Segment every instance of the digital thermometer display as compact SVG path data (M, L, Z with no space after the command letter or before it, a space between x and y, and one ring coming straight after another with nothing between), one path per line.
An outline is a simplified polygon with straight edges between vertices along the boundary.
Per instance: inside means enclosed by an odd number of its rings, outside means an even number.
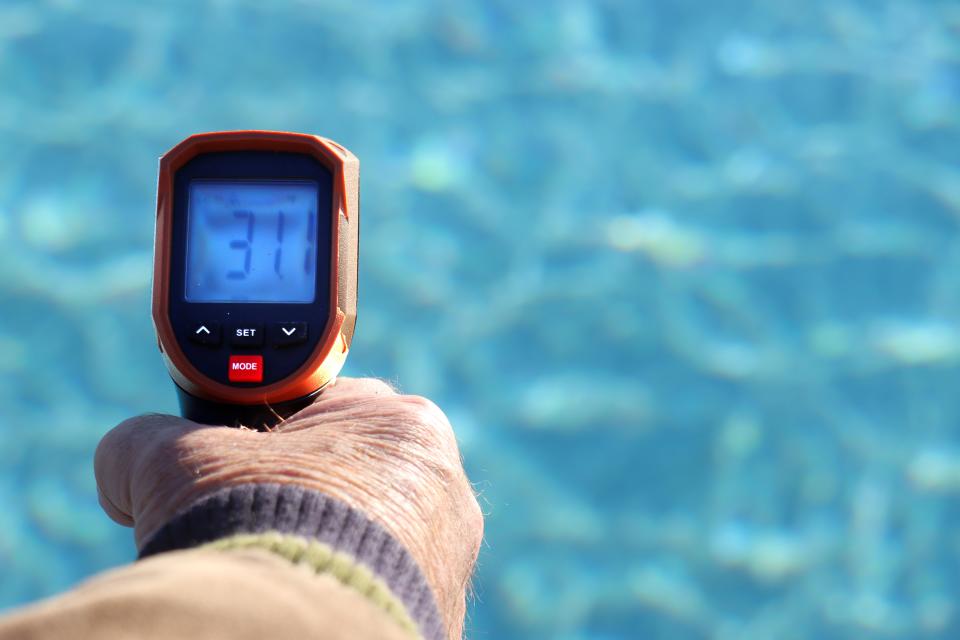
M308 181L226 181L194 180L189 187L185 299L189 302L244 303L312 303L315 297L317 256L316 237L318 184Z

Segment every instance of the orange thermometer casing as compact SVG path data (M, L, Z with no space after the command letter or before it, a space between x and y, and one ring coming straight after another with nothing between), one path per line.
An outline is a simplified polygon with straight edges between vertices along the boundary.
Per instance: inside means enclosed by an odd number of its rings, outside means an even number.
M330 140L315 135L266 131L232 131L193 134L160 158L154 255L152 314L161 353L178 392L182 416L201 423L268 428L307 405L339 374L348 353L356 323L359 215L359 161L350 151Z

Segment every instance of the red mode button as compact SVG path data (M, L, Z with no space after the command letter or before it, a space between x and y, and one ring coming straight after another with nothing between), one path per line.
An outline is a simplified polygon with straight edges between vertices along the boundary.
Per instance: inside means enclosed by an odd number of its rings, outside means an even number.
M228 377L230 382L261 382L263 378L263 357L259 355L253 356L230 356L229 361Z

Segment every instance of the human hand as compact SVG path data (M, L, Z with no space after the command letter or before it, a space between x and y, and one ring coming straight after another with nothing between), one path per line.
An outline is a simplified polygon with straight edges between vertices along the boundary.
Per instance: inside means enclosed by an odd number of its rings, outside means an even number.
M118 523L133 527L138 550L165 522L203 496L231 486L250 483L289 483L322 492L357 508L386 528L416 559L434 591L451 637L461 637L465 606L465 593L482 538L483 517L463 469L455 437L447 418L433 403L419 396L401 396L380 380L341 378L323 392L314 403L269 432L203 425L172 416L146 415L127 420L108 433L97 447L95 469L101 506Z

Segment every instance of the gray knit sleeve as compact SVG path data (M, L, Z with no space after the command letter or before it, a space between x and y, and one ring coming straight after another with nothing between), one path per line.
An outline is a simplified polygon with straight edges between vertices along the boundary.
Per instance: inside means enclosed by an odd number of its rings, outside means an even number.
M340 501L321 493L292 485L274 484L246 484L225 489L204 497L166 523L141 549L140 559L167 551L190 548L237 534L276 532L317 540L328 545L335 550L349 554L380 577L403 604L426 640L439 640L445 637L436 601L423 573L408 551L381 526L359 511Z

